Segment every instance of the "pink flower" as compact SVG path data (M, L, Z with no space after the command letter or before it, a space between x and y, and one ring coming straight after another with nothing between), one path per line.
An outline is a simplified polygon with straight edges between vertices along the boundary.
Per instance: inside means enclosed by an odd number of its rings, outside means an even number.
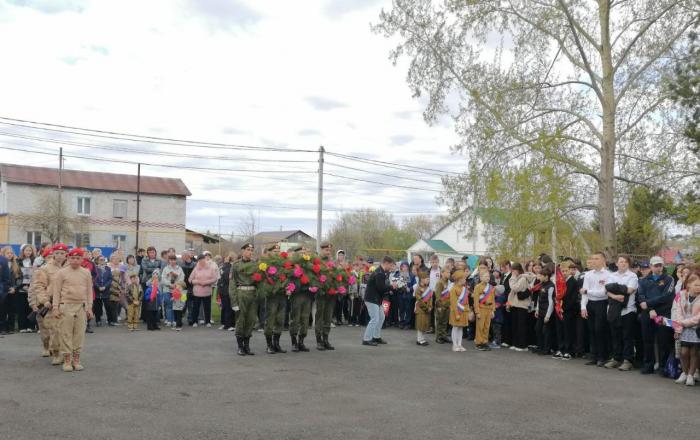
M327 279L328 278L324 275L320 275L319 280L321 283L325 283Z
M335 263L333 261L329 261L326 263L326 267L330 269L334 268L335 267Z
M303 275L303 271L300 267L296 267L293 273L294 277L298 278L302 276Z
M269 275L275 275L277 272L277 268L274 266L270 266L267 271Z
M351 275L348 280L349 284L355 284L356 280L356 277L352 275Z
M347 291L345 287L344 286L340 286L338 289L338 293L341 294L341 295L346 293Z
M309 291L312 293L316 293L318 291L318 287L312 286L313 287L309 287Z
M286 290L287 294L290 295L295 291L296 287L294 283L289 283L288 285L287 283Z

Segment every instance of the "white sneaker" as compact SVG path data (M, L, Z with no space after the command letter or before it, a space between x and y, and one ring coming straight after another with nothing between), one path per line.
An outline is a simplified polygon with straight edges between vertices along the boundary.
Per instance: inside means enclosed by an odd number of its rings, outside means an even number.
M196 328L197 326L198 328L198 324L196 322L194 323L193 323L192 327Z
M466 350L467 349L462 346L458 346L457 349L457 351L461 352L465 352Z
M205 323L205 321L203 320L199 320L199 324L204 325Z
M334 323L331 322L330 326L332 327L330 328L335 328L336 327Z
M688 378L688 376L684 371L674 383L681 384L685 383Z
M517 347L513 346L512 346L509 347L510 350L515 350L513 351L517 350Z
M177 327L173 326L172 325L171 330L176 330L176 328Z
M217 329L220 330L225 330L225 326L223 325L222 325Z
M179 327L175 328L175 330L179 332L180 330L181 332L181 328Z
M695 380L693 376L689 375L686 380L685 385L688 386L694 386L695 384Z
M693 376L696 381L700 381L700 370L696 370L695 374L693 375L695 376Z
M211 319L209 323L213 325L216 323L212 320Z
M461 351L457 348L459 347L453 346L452 349L453 352L458 352Z
M235 328L234 327L230 327L229 329L228 327L228 331L233 332L231 331L235 331Z
M30 329L26 329L26 333L33 333L33 329L29 328Z
M213 326L209 323L207 323L206 326L207 328L211 328Z
M26 333L26 330L25 329L21 329L20 328L19 333Z

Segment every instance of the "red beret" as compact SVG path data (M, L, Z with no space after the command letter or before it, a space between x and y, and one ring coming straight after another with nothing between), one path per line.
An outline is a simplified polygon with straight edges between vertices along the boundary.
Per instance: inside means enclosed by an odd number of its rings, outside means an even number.
M48 256L52 254L54 248L50 247L46 249L41 254L43 258L47 258Z
M84 253L82 249L78 248L73 248L68 254L69 257L76 256L84 257Z
M64 244L62 243L59 243L55 244L51 250L52 250L52 252L58 251L62 251L66 252L68 251L68 247Z

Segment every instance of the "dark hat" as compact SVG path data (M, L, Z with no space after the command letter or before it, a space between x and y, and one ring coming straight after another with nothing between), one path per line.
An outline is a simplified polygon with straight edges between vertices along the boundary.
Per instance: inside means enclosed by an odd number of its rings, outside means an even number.
M641 268L647 269L650 268L650 265L648 261L644 261L640 263L639 266Z
M326 241L325 241L321 243L320 248L324 249L327 248L332 248L332 244L330 242Z
M468 260L469 257L467 255L463 255L461 258L461 260L465 261Z
M369 264L373 264L374 262L374 261L373 257L368 257L367 259L367 263Z
M248 248L254 248L254 247L251 243L247 242L241 246L241 250L246 250Z
M205 255L203 254L199 254L197 257L197 261L205 259Z

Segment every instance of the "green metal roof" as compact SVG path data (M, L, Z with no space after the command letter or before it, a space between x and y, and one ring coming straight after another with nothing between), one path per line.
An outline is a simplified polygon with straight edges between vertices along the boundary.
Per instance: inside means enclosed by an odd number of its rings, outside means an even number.
M450 246L445 242L442 240L425 240L426 243L436 252L445 252L456 253L456 251Z

